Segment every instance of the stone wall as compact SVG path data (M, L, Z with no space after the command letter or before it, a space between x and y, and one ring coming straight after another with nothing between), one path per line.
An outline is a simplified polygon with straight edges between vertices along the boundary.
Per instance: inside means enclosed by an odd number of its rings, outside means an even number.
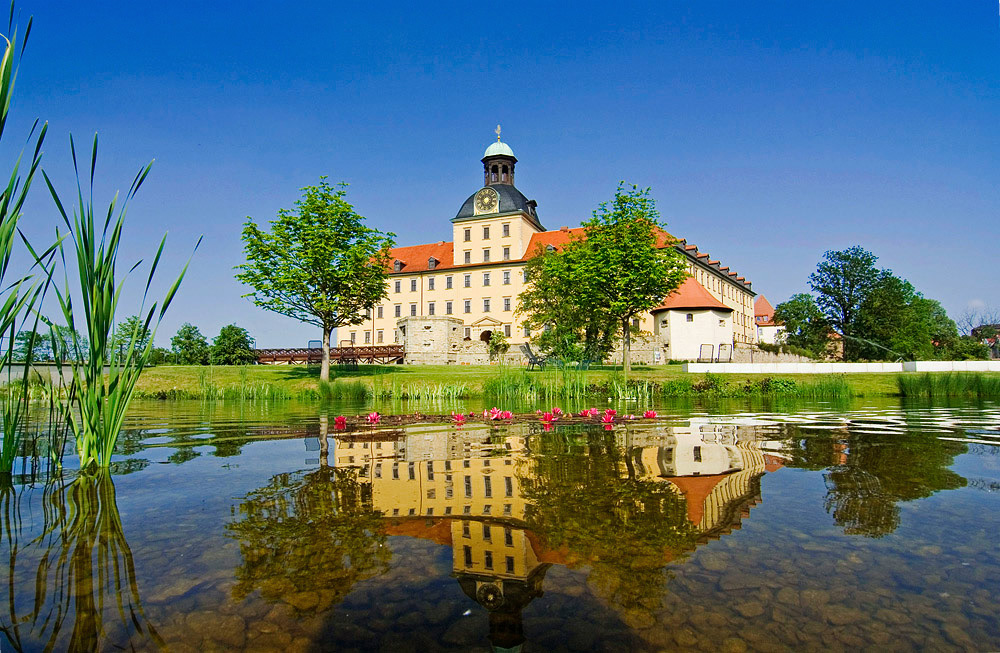
M399 341L405 348L404 364L449 364L457 361L463 334L463 322L459 319L448 317L406 317L397 321L396 326Z
M795 354L789 353L774 353L762 350L756 346L737 343L733 351L732 363L804 363L815 362L813 359Z

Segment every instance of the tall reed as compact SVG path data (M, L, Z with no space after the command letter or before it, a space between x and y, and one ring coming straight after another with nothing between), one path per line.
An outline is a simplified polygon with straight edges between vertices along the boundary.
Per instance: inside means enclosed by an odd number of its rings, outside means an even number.
M152 164L148 164L139 171L121 202L117 193L109 204L103 219L96 214L93 195L97 156L97 138L95 134L90 160L89 193L85 199L74 142L70 136L70 146L77 183L76 203L71 218L47 174L43 173L52 197L66 227L75 255L74 277L80 291L82 314L80 321L75 304L63 240L59 241L59 252L64 272L64 286L54 288L70 339L73 396L79 417L70 409L67 416L74 435L82 469L91 465L107 468L138 379L151 354L157 328L187 271L189 259L161 302L154 302L147 312L145 307L150 288L164 247L166 235L162 240L150 267L139 312L140 317L145 316L141 326L136 321L124 353L111 346L111 338L124 281L142 262L137 263L120 279L117 273L117 263L128 202L132 199L148 175ZM145 346L137 347L147 330L150 334ZM78 335L77 322L86 331L86 336Z
M20 316L31 312L41 293L40 283L32 282L30 275L12 281L8 274L8 268L25 200L41 161L41 148L47 129L47 123L39 128L36 119L27 140L36 139L28 167L22 180L21 173L22 153L14 163L5 188L0 191L0 334L9 335L8 345L0 354L0 366L8 370L7 383L11 381L9 371L13 361L13 347ZM3 433L0 443L0 474L10 474L19 448L23 420L27 410L30 361L30 354L25 360L22 380L8 391L0 405ZM5 37L6 46L0 64L0 139L2 139L11 103L19 60L23 55L32 22L29 18L23 42L18 50L17 32L13 25L14 7L12 3L8 26L9 40ZM36 312L30 352L38 322ZM38 257L44 260L52 249Z
M959 373L946 373L911 375L904 374L897 376L897 385L900 395L906 397L966 397L977 398L1000 397L1000 375L995 375L979 373Z

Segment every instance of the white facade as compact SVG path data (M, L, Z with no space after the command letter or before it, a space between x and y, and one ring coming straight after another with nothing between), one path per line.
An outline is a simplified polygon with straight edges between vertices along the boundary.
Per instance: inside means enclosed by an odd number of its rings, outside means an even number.
M711 345L711 356L714 361L719 355L721 345L723 351L731 351L734 338L732 311L717 309L680 309L659 311L654 316L654 328L655 340L662 353L663 361L674 360L697 360L701 357L703 345Z
M757 340L759 343L774 344L782 344L784 341L784 326L770 324L757 327Z

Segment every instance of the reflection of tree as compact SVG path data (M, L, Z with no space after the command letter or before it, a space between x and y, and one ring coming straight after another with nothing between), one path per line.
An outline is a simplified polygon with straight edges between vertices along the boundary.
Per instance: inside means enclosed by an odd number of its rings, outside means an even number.
M525 516L530 529L542 536L550 550L566 547L592 568L591 581L612 604L627 609L658 606L662 595L662 572L673 556L693 547L698 534L695 526L688 521L685 499L667 483L638 479L610 434L591 432L585 447L568 447L552 438L538 441L543 447L530 478L520 479L525 498L530 502ZM545 446L553 447L554 451L544 451Z
M846 533L878 538L893 532L899 524L898 502L925 498L938 491L965 487L966 479L950 470L954 456L966 452L966 446L960 443L941 440L928 434L909 433L889 436L878 436L867 434L851 434L848 439L846 459L843 464L831 468L826 475L828 490L825 506Z
M45 488L43 497L44 529L41 535L27 543L19 542L24 533L17 503L12 490L5 492L0 516L9 554L9 612L0 629L16 650L33 649L80 651L147 648L152 644L163 647L164 643L144 614L137 586L132 554L125 537L116 502L115 489L110 472L83 473L68 485L50 484ZM18 611L17 601L26 594L25 611Z
M356 582L386 572L391 554L385 543L381 514L372 508L371 485L358 483L358 468L333 469L324 466L310 473L279 474L269 484L247 495L239 507L240 519L226 527L230 534L240 542L243 563L236 571L235 597L240 600L256 590L268 601L285 600L302 612L322 611L347 594Z

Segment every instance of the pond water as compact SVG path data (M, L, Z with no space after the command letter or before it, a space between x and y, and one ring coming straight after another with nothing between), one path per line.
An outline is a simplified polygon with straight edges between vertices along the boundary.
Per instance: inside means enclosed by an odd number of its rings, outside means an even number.
M549 431L533 420L505 426L430 424L336 432L332 417L341 411L307 404L209 404L177 402L136 404L110 474L19 475L0 494L0 582L0 650L26 650L483 651L832 650L1000 650L1000 407L994 404L944 406L879 403L792 406L770 411L742 407L666 406L658 419L604 426L575 418L557 421Z

